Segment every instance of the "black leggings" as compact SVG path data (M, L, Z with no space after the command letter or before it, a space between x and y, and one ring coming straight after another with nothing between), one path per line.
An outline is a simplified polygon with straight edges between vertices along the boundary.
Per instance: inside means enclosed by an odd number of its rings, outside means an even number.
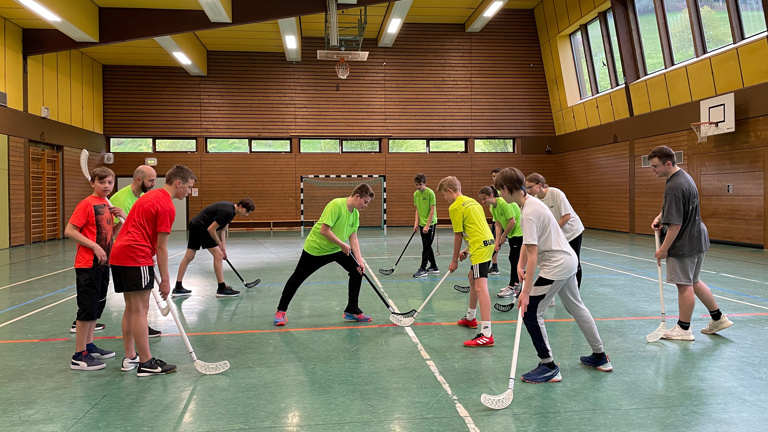
M577 281L577 285L579 289L581 284L582 276L582 269L580 261L580 252L582 241L582 233L568 243L572 248L576 254L578 262L577 273L576 272Z
M422 244L423 248L422 253L422 258L420 268L426 270L428 261L431 268L436 268L437 266L434 253L432 248L432 244L434 240L436 229L436 224L432 224L426 234L423 231L423 227L419 227L419 232L421 236Z
M510 248L509 257L509 261L511 265L511 270L510 281L509 286L513 286L519 282L517 271L521 248L523 241L523 236L517 236L515 237L509 237L507 240L509 244Z
M324 266L332 262L335 262L342 266L349 274L348 293L348 302L345 311L352 314L358 314L362 313L358 306L358 300L362 279L362 275L358 273L358 268L352 256L344 255L341 251L327 255L315 256L302 250L302 254L294 272L289 278L283 290L281 298L277 309L281 311L287 311L288 306L301 284L310 276L315 272Z

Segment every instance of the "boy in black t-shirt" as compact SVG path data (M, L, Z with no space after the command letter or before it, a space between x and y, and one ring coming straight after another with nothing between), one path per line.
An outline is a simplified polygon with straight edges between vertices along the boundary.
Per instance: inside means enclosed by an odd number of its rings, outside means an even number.
M172 292L172 296L186 296L191 294L191 290L185 289L182 284L183 277L189 264L195 257L197 250L205 248L213 255L214 269L218 284L216 297L233 297L238 295L239 291L233 289L224 283L223 270L223 260L227 258L225 240L225 227L238 215L245 217L256 208L251 198L244 198L236 204L228 201L220 201L206 207L191 220L189 228L189 239L187 251L179 266L176 285Z

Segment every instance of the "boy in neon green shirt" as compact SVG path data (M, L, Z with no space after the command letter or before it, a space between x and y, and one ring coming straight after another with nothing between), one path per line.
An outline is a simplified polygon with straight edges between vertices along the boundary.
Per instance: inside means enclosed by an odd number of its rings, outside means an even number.
M489 186L485 186L479 190L479 201L483 204L488 205L492 214L496 233L495 238L495 251L499 251L504 242L508 240L510 247L509 259L511 266L511 272L509 285L501 290L496 296L505 298L514 296L515 287L519 282L516 270L520 255L520 251L522 246L522 229L520 225L521 210L516 203L508 203L501 197L496 189Z
M375 195L369 184L362 183L355 188L349 197L334 199L327 204L320 218L310 232L305 241L303 251L295 270L286 283L274 319L274 326L284 326L287 320L285 315L290 302L302 283L315 272L331 262L335 262L342 266L349 274L348 295L348 303L343 316L346 321L369 322L373 319L365 314L358 308L358 298L364 269L356 264L363 262L357 236L357 230L359 226L359 211L366 208ZM351 257L349 253L353 253L357 261Z
M432 246L435 235L437 221L436 208L436 200L434 192L426 186L426 174L420 173L414 177L414 183L417 189L414 193L413 197L416 210L415 214L414 231L420 230L423 248L422 253L422 260L419 268L413 276L415 278L425 277L430 273L435 274L439 273ZM426 267L429 261L430 267Z
M477 329L476 310L479 301L481 313L481 332L475 337L463 343L467 347L490 347L494 345L494 341L491 330L491 323L490 298L487 285L487 279L495 243L489 227L485 218L485 213L481 205L473 199L462 195L460 182L456 177L450 176L442 179L438 186L438 191L443 193L444 198L450 203L449 213L455 235L453 253L449 271L454 272L458 267L458 261L466 259L469 255L472 264L468 277L470 288L470 300L467 315L458 321L458 325ZM462 237L469 246L461 252Z

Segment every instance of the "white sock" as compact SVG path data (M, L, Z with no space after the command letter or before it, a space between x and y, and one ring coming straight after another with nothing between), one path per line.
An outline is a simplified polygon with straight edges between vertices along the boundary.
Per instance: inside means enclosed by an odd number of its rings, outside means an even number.
M466 316L467 320L471 321L474 319L475 319L477 309L473 309L469 308L467 313Z
M481 321L481 332L484 336L489 337L492 335L491 328L491 321Z

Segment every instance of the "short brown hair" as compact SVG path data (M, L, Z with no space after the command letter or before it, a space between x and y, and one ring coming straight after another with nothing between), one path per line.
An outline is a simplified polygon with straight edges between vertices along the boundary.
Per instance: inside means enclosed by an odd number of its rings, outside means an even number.
M423 173L418 173L414 178L414 183L421 184L425 184L426 182L426 175Z
M93 182L97 180L102 180L111 177L115 178L114 172L110 169L104 166L100 166L93 169L91 173L90 181Z
M667 146L658 146L651 151L648 155L648 159L649 161L654 158L658 158L661 163L665 165L667 162L671 162L674 167L676 164L675 155L673 150Z
M454 192L461 192L461 184L459 180L454 176L449 176L444 178L439 182L438 187L438 192L445 192L450 189Z
M545 179L541 174L537 173L532 173L525 177L525 181L536 184L540 184L544 187L548 187L548 186Z
M490 186L485 186L480 189L479 194L483 196L498 197L498 195L497 191L494 187Z
M501 172L501 168L495 167L497 168L493 168L491 172L493 174L497 174Z
M526 190L525 185L526 178L519 169L512 167L503 169L495 179L495 188L500 190L505 188L511 193L517 190Z
M369 184L365 183L362 183L355 187L350 196L354 196L357 195L361 198L370 197L371 199L375 199L375 194L373 190Z
M255 210L255 206L253 201L249 198L244 198L239 201L237 205L247 210L248 214L249 213Z
M187 183L191 180L198 180L192 170L187 167L183 165L176 165L166 172L165 177L165 184L169 185L173 185L176 180L180 180L184 183Z

